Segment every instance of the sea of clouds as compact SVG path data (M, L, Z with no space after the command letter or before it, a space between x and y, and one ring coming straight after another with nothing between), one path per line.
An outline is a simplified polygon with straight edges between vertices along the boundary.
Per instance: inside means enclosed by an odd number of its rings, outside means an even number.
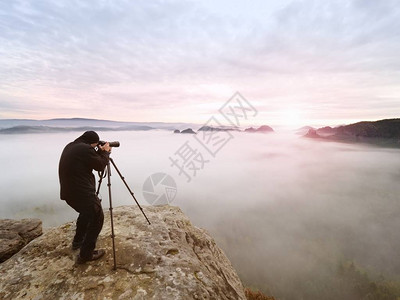
M169 174L176 181L177 193L172 205L180 206L195 225L207 229L225 251L245 283L267 288L276 295L303 280L334 266L341 260L353 260L364 267L389 276L398 276L400 269L400 234L398 230L400 223L400 184L400 150L380 148L374 146L310 140L291 133L253 134L232 131L232 137L218 152L215 156L211 156L191 135L177 134L162 130L151 131L119 132L99 132L101 138L108 141L119 140L122 147L112 149L112 157L139 201L145 207L147 203L142 192L143 184L150 175L159 172ZM56 226L76 218L77 214L59 199L58 170L58 160L65 145L81 134L76 132L66 133L1 135L0 218L14 218L37 217L42 219L45 227ZM178 159L177 153L186 142L208 162L194 174L189 172L191 179L190 183L176 166L171 166L170 158ZM116 172L111 171L113 206L136 205ZM105 183L101 190L104 209L108 208L107 188Z

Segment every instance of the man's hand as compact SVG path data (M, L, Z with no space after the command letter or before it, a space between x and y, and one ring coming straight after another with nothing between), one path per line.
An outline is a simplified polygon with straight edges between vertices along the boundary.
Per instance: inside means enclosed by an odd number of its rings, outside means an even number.
M105 151L111 153L112 146L111 148L108 142L106 142L103 146L101 145L97 146L103 151Z

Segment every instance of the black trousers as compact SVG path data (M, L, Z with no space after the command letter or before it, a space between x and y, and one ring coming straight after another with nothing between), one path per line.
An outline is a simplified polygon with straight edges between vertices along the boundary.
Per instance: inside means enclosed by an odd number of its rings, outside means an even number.
M68 205L69 205L79 213L76 223L76 232L73 241L74 246L80 246L80 257L83 259L90 259L95 248L97 239L100 232L103 226L104 218L103 210L101 204L100 200L97 198L87 204L86 200L84 205L80 204L76 204L76 201L67 201Z

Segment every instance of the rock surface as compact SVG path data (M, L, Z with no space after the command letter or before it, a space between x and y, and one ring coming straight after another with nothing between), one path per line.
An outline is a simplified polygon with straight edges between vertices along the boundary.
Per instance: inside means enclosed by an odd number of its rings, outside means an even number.
M110 237L111 232L109 214L105 213L104 226L98 240L97 247L106 249L106 254L102 259L81 265L74 264L77 251L73 252L70 247L75 228L74 221L49 230L7 261L0 265L0 299L158 299L246 299L241 281L226 256L207 232L192 225L179 208L170 206L155 206L143 207L152 224L148 225L140 210L135 206L125 206L114 209L114 221L117 269L113 271L112 241Z
M0 263L3 262L19 251L28 243L35 238L42 234L42 223L40 219L26 219L18 220L6 219L2 219L0 222Z

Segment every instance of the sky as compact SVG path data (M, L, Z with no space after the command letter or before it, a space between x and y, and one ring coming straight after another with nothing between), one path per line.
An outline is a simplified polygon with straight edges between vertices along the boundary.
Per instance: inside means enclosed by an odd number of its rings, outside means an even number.
M229 0L81 1L68 0L50 1L4 1L0 2L0 118L22 118L41 119L77 117L129 121L195 122L204 123L218 113L219 108L236 92L240 92L257 111L257 117L250 120L251 124L285 125L290 126L346 124L364 120L374 120L400 117L400 7L395 0L277 1L255 0L249 1Z

